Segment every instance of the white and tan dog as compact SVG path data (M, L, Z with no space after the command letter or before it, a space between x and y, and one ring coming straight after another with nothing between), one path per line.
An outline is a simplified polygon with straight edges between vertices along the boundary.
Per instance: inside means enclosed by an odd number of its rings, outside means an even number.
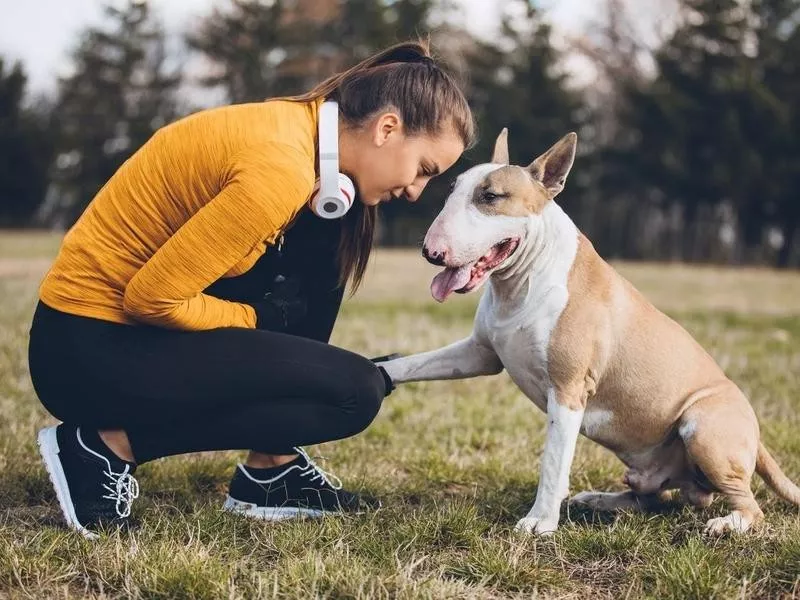
M498 137L491 163L475 166L458 177L445 205L426 235L423 253L429 261L446 267L432 282L432 295L443 302L451 292L467 293L489 280L475 317L474 330L468 338L444 348L382 363L394 382L465 378L507 371L519 388L547 415L547 430L538 489L532 509L516 526L521 531L543 533L556 530L561 502L568 494L570 469L579 432L612 451L629 467L624 481L632 490L620 493L582 492L571 501L599 510L647 508L676 488L691 505L708 507L717 491L730 502L731 514L707 521L707 533L743 532L764 517L749 487L754 470L785 500L800 505L800 490L783 473L759 440L759 425L747 398L706 352L680 325L659 311L597 254L593 247L553 199L561 191L574 160L577 136L571 132L527 167L509 166L506 129Z

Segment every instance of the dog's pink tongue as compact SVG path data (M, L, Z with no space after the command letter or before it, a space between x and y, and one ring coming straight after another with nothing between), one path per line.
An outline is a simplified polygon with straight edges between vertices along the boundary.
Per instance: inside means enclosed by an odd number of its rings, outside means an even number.
M431 284L431 293L435 300L442 302L455 290L462 288L470 281L471 275L471 265L467 265L457 268L447 268L435 276Z

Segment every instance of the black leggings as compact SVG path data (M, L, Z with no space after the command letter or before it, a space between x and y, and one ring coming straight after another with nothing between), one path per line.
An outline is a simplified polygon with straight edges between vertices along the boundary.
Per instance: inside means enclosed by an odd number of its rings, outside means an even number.
M125 429L138 464L173 454L211 450L250 449L269 454L291 454L293 447L349 437L365 429L375 418L386 392L384 379L373 363L364 357L327 344L343 296L336 284L335 250L340 223L324 221L307 212L287 234L282 260L272 249L245 275L218 281L205 291L226 300L249 301L261 298L276 273L300 275L309 306L309 316L287 333L239 328L223 328L196 332L178 331L148 326L130 326L66 314L38 303L30 332L29 361L33 385L44 407L59 420L97 429Z

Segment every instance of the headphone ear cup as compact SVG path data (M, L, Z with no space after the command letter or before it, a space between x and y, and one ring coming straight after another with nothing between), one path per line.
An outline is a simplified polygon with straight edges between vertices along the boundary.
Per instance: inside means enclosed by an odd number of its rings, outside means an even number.
M323 198L321 197L319 180L316 181L309 204L313 213L322 218L329 219L340 218L346 214L353 205L355 198L355 188L350 178L340 172L338 175L338 192L335 196Z
M350 209L355 201L356 194L355 187L351 179L346 175L342 173L338 173L339 185L339 191L343 194L348 205L346 210Z

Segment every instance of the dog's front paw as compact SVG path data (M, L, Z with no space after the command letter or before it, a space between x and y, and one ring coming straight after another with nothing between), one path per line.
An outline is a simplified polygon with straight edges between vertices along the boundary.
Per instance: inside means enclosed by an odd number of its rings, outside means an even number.
M558 529L558 518L550 519L531 517L526 517L519 520L514 529L518 532L539 535L551 535Z

